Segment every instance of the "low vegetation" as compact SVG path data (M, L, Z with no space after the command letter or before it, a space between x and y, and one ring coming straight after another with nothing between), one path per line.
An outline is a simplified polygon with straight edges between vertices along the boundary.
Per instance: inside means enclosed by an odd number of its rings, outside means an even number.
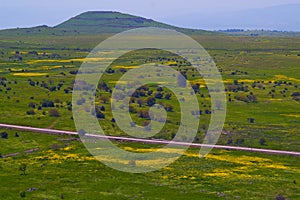
M191 149L182 157L170 166L155 172L144 174L129 174L113 170L100 163L88 153L78 138L64 136L46 135L8 130L0 130L0 175L2 183L0 187L0 199L100 199L166 199L300 199L299 177L299 158L289 156L267 155L234 151L215 150L205 158L199 159L197 149ZM298 110L300 102L299 37L251 37L241 36L237 37L194 33L190 32L191 36L206 48L215 61L224 81L227 97L227 115L223 132L217 144L286 150L299 151L299 133L300 114ZM4 31L0 31L0 122L4 123L65 130L75 130L72 112L72 95L75 77L81 64L92 48L109 36L107 34L87 36L78 32L63 32L69 24L57 28L39 27L29 30L13 30L13 34L9 35ZM201 76L183 58L156 50L146 50L124 55L112 64L97 85L95 108L86 107L86 112L97 117L102 128L110 135L127 135L119 129L111 111L111 94L117 80L127 71L145 63L155 63L167 65L181 72L188 80L192 86L199 102L199 110L189 110L194 118L201 118L195 142L202 142L209 126L210 117L213 112L207 87ZM132 126L140 125L145 127L150 121L149 109L154 103L166 109L167 117L155 119L167 123L155 138L172 140L180 124L180 101L185 101L186 97L177 98L169 89L157 84L148 84L137 89L132 96L128 110L133 120ZM141 153L155 149L155 145L124 143L115 143L126 150ZM75 102L82 106L87 100L83 98ZM185 86L186 82L178 80L179 86ZM78 130L80 135L86 134L86 130ZM122 94L118 94L119 101L124 98ZM216 109L225 109L217 103ZM135 165L137 161L131 161L128 165ZM91 86L83 84L88 90ZM110 17L116 17L115 12Z

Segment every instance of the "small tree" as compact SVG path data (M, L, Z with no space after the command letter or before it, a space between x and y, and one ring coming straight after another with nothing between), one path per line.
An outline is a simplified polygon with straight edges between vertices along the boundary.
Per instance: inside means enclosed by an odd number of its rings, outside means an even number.
M233 141L232 139L228 139L227 142L228 145L230 145L234 142Z
M24 176L26 173L27 165L25 164L21 164L19 168L19 169L23 174Z
M105 107L103 106L101 106L100 109L101 111L105 111Z
M6 139L8 139L8 133L6 132L2 132L1 134L1 138Z
M300 101L300 92L295 92L291 95L293 98L293 100Z
M95 110L95 114L98 119L105 119L105 117L104 113L102 113L100 108L98 106Z
M172 95L173 94L167 93L165 96L166 101L167 100L170 100Z
M132 113L136 113L136 109L132 106L129 106L129 112Z
M266 140L263 138L261 138L259 142L261 146L267 145L266 144Z
M249 119L249 123L254 123L255 119L253 118L249 118L248 121Z
M284 197L280 194L276 196L275 199L276 200L285 200L287 198Z
M109 97L107 96L101 96L100 99L105 105L109 100Z
M139 98L137 101L137 104L140 106L138 107L142 107L143 103L144 105L144 100Z
M137 115L141 118L150 119L149 113L148 110L140 110Z
M60 117L60 114L58 110L56 109L53 109L49 110L49 116L54 117Z
M20 193L20 197L23 198L27 197L26 196L26 195L25 191L24 191Z
M156 104L156 102L155 98L151 97L150 96L147 100L147 105L150 106L154 106L152 105Z
M54 107L54 102L49 100L44 100L41 102L41 106L44 107Z
M173 106L171 104L167 104L165 107L166 111L169 112L173 112Z
M34 102L30 102L28 105L29 107L34 108L36 107L36 104Z
M163 94L159 92L160 93L157 93L155 94L155 98L160 99L164 98L163 97Z
M35 111L33 110L29 110L25 113L28 115L35 115Z

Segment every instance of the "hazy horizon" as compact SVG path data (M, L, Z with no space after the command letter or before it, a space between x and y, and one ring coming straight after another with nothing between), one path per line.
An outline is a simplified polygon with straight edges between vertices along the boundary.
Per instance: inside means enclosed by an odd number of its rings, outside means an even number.
M94 2L90 0L84 2L76 0L71 3L54 0L55 1L39 3L41 1L34 0L15 3L7 0L1 0L2 4L1 8L0 17L4 19L0 25L0 29L19 28L32 27L42 25L54 26L79 14L88 11L116 11L152 19L161 22L185 28L193 28L209 30L230 29L238 28L247 29L260 29L286 31L300 31L297 21L291 20L291 16L270 15L270 19L266 18L265 20L275 20L271 22L269 21L264 21L260 24L256 22L248 22L239 18L243 17L247 18L244 13L256 13L257 9L267 9L275 6L296 4L300 7L299 0L289 0L282 2L282 0L258 0L246 1L232 0L226 1L212 0L209 2L204 2L196 0L180 1L176 0L171 2L166 0L159 1L159 3L153 0L146 0L142 2L138 0L131 0L130 4L127 2L118 0ZM279 22L278 19L284 19ZM290 24L286 24L287 20Z

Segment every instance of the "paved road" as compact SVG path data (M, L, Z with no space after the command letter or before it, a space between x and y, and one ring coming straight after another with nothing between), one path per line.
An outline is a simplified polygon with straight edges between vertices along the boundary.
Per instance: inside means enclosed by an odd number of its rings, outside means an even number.
M145 139L137 138L122 137L116 136L107 136L91 134L86 134L86 136L101 139L107 139L119 141L137 142L141 143L160 144L171 144L181 146L189 146L197 148L206 147L210 147L218 149L235 150L243 151L256 152L271 154L290 155L296 156L300 156L300 152L288 151L275 150L267 149L254 148L244 147L233 146L217 145L211 145L203 144L191 143L193 144L183 142L179 142L164 140ZM49 129L45 128L39 128L24 126L13 125L7 124L0 124L0 128L11 129L41 133L53 134L57 135L61 134L62 135L78 135L78 133L76 132L60 130Z

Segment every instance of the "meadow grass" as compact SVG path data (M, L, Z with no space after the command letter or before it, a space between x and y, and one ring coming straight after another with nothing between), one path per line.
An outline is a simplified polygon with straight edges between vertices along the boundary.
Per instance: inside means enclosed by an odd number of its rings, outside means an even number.
M87 199L214 199L274 199L276 195L281 194L291 199L296 199L300 197L299 176L300 171L298 158L289 156L268 155L235 151L215 150L205 158L199 158L199 149L190 149L176 162L160 170L144 174L133 174L116 171L97 161L84 147L80 141L71 141L68 136L60 136L23 132L18 132L19 138L14 137L15 131L8 131L9 136L8 140L1 139L1 152L5 154L20 152L20 156L0 159L0 174L2 183L0 187L2 199L19 199L21 192L25 191L26 199L33 198L41 199L45 198L50 199ZM118 143L118 147L141 153L153 150L154 145L147 145L131 143ZM25 176L19 169L20 164L26 164L27 168ZM36 152L29 154L21 153L25 150L39 148ZM170 149L167 153L173 152L177 149ZM30 188L36 189L31 192Z
M9 132L9 139L0 139L0 154L4 155L19 152L19 156L0 159L1 194L0 199L20 199L20 193L31 188L39 188L35 191L25 192L26 198L49 199L132 199L274 199L276 195L281 194L291 199L300 199L299 176L299 158L290 156L265 155L249 152L215 150L204 159L198 158L198 149L191 149L182 157L170 166L155 172L144 174L129 174L116 171L107 167L94 159L79 141L67 141L68 136L52 136L18 131L19 137L14 137L15 131L0 130ZM209 52L214 59L222 75L226 87L233 84L248 86L249 91L227 92L227 114L223 132L218 143L231 145L299 151L299 106L300 102L293 99L292 94L299 91L300 62L299 38L208 36L193 35ZM71 93L75 74L70 72L77 70L88 53L95 46L109 35L57 37L46 36L26 37L1 36L0 61L0 76L5 84L0 86L0 122L5 123L66 130L75 130L70 103L72 99ZM144 54L136 54L134 60L128 54L114 62L111 67L117 71L113 74L106 75L102 78L111 88L122 74L119 70L136 68L145 61ZM178 128L177 122L180 118L180 110L178 101L173 97L169 100L157 100L163 104L171 104L174 108L174 112L168 112L168 122L156 138L172 139L172 134L176 133ZM113 126L111 120L112 116L109 102L105 103L96 98L96 105L105 107L105 119L98 120L105 132L111 135L126 135L117 127ZM209 109L211 105L209 95L202 78L188 70L189 81L193 84L199 83L202 96L197 95L201 109ZM130 143L116 144L126 150L140 153L152 151L156 146ZM207 130L210 118L209 113L200 116L198 133L196 142L201 142ZM257 97L258 103L247 103L234 98L239 95L247 96L252 92ZM54 108L38 108L44 100L54 101ZM50 91L40 85L44 82L50 87L61 85L60 90ZM24 162L27 166L27 175L22 175L18 168ZM141 126L145 120L133 113L132 118ZM48 116L51 109L56 109L61 113L59 117ZM148 110L149 106L132 104L136 110ZM145 56L157 58L157 52L147 52ZM23 152L35 148L40 149L30 155ZM168 65L176 64L166 60L158 63ZM22 56L22 60L9 59L15 55ZM151 90L157 90L157 85L148 85ZM96 94L110 96L107 91ZM254 123L249 123L249 118L255 119ZM28 53L36 50L37 55ZM35 114L27 114L32 109ZM28 106L36 103L34 108ZM183 70L190 68L184 65ZM35 87L29 84L34 81Z

